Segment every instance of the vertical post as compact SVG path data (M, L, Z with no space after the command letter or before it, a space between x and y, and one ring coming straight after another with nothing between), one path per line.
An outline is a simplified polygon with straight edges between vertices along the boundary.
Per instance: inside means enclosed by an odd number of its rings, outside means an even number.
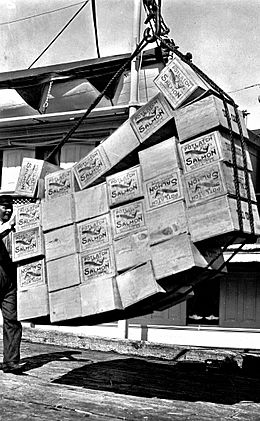
M138 56L133 59L131 63L130 84L130 92L129 113L130 117L135 111L138 103L139 96L138 94L139 86L139 65L140 59ZM136 47L140 41L141 15L142 5L142 0L134 0L133 28L132 43L132 53L136 48Z

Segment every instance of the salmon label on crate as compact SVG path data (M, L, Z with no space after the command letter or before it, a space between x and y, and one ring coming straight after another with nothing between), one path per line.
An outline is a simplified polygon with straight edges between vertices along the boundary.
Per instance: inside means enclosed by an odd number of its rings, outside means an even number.
M170 119L173 117L173 113L162 94L157 94L156 96L132 115L130 119L132 126L137 136L141 142L148 138L148 137L154 133L161 127Z
M185 101L188 96L198 87L195 82L182 66L176 59L173 59L159 74L155 79L154 82L156 85L163 93L169 101L174 108L178 107L181 103Z
M150 180L145 183L145 194L147 205L147 209L153 209L161 206L166 205L179 199L182 197L182 189L180 177L179 173L175 171L174 171L158 176Z
M94 251L89 252L85 252L81 254L82 279L82 283L89 281L93 279L114 276L115 274L114 256L113 256L111 247L107 246L107 247Z
M136 167L125 171L123 171L107 178L108 193L110 205L114 205L120 203L140 197L142 194L142 189L141 178L140 167Z
M45 181L46 198L48 199L52 199L63 195L68 194L73 192L72 179L72 172L69 168L69 170L65 170L46 176Z
M28 203L30 204L20 205L16 208L16 230L17 232L37 226L40 224L40 207L39 203Z
M16 192L28 196L34 196L37 186L42 170L43 165L43 161L35 159L29 158L24 158L22 164L19 175L16 188Z
M144 209L144 203L141 199L141 201L137 201L111 210L112 222L114 237L117 237L139 229L145 226Z
M76 164L75 164L73 168L79 185L82 190L89 185L105 172L109 169L109 165L107 163L105 159L104 153L102 153L100 148L96 148L92 151L85 157Z
M189 204L196 204L199 202L216 197L227 192L224 185L223 176L219 166L215 164L207 168L205 167L199 171L194 172L196 173L186 174L185 177L185 183L186 187L187 197Z
M94 219L85 221L79 224L78 225L78 235L79 239L80 249L82 251L91 247L101 246L110 242L111 236L111 227L109 215L104 215Z
M18 288L21 289L26 289L28 288L37 286L45 283L45 274L44 261L43 259L35 262L26 263L28 264L18 266Z
M42 249L42 240L40 232L40 228L33 228L27 230L13 233L13 246L12 250L13 254L13 261L17 261L42 254L43 250Z
M216 133L210 133L210 134L202 136L199 138L186 143L180 145L182 157L183 162L185 171L188 172L195 170L203 166L219 160L220 159L220 155L217 144Z

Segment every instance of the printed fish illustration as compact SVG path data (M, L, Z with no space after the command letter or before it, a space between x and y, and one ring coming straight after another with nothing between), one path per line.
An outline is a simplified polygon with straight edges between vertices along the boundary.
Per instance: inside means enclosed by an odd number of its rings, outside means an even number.
M82 230L82 234L96 235L100 234L102 228L101 226L95 229L86 229Z
M26 271L25 278L30 277L41 277L41 274L36 272L30 271L28 271L27 273Z
M197 149L193 149L185 151L185 154L197 154L195 155L203 154L207 153L209 148L209 143L207 146L199 150Z
M133 219L137 216L138 210L136 210L132 215L126 214L119 214L118 213L117 218L129 219Z
M103 265L105 259L103 256L103 259L98 261L84 261L84 265L90 265L99 267Z
M218 187L219 187L220 184L218 182L214 183L212 182L205 182L207 181L199 183L198 183L195 188L195 191L199 190L203 187L207 188Z
M149 113L148 113L145 115L141 117L137 120L136 121L137 124L146 120L149 120L156 116L157 112L158 106L155 106L153 110Z
M60 182L49 182L49 186L58 187L58 188L61 187L65 187L63 186L67 185L67 180L63 180L65 181L58 183Z
M173 193L177 193L178 191L177 187L176 189L172 189L162 188L164 189L160 189L156 191L155 196L156 197L161 194L166 193L172 194Z
M129 188L131 185L133 180L131 179L130 181L125 183L126 184L118 183L114 183L112 186L112 188L114 188L118 187L122 189Z
M171 78L174 85L176 89L180 89L184 87L184 85L180 79L176 77L176 76L172 70L173 69L169 69Z
M87 166L85 166L78 170L79 173L91 170L92 169L96 166L98 159L99 158L95 158L95 159L92 163Z
M16 243L24 245L31 245L31 244L35 245L37 243L35 243L33 238L29 238L31 239L18 239L17 238Z

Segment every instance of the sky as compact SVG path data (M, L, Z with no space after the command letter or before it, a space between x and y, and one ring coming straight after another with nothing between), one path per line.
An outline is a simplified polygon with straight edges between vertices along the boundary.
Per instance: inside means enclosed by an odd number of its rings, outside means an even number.
M259 25L260 7L260 0L162 0L162 13L165 21L170 30L169 36L173 38L181 53L192 52L193 62L223 89L231 95L241 109L249 112L247 124L250 129L260 128L260 64L260 51L259 47L260 33ZM83 4L78 0L0 0L1 11L0 22L0 72L4 72L28 68L50 42ZM134 0L96 0L99 42L101 56L113 55L131 51L132 41L133 15ZM91 0L63 33L33 67L43 66L92 58L97 56L95 44L91 8ZM146 19L142 13L142 22ZM17 22L10 22L25 18Z

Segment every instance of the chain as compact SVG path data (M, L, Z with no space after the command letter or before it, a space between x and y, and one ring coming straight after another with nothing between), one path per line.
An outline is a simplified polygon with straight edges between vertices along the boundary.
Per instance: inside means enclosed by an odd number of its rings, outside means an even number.
M50 81L49 84L49 85L47 93L45 102L44 102L42 107L43 111L42 110L43 115L45 113L47 108L48 108L49 102L50 93L52 88L53 82L54 81Z

